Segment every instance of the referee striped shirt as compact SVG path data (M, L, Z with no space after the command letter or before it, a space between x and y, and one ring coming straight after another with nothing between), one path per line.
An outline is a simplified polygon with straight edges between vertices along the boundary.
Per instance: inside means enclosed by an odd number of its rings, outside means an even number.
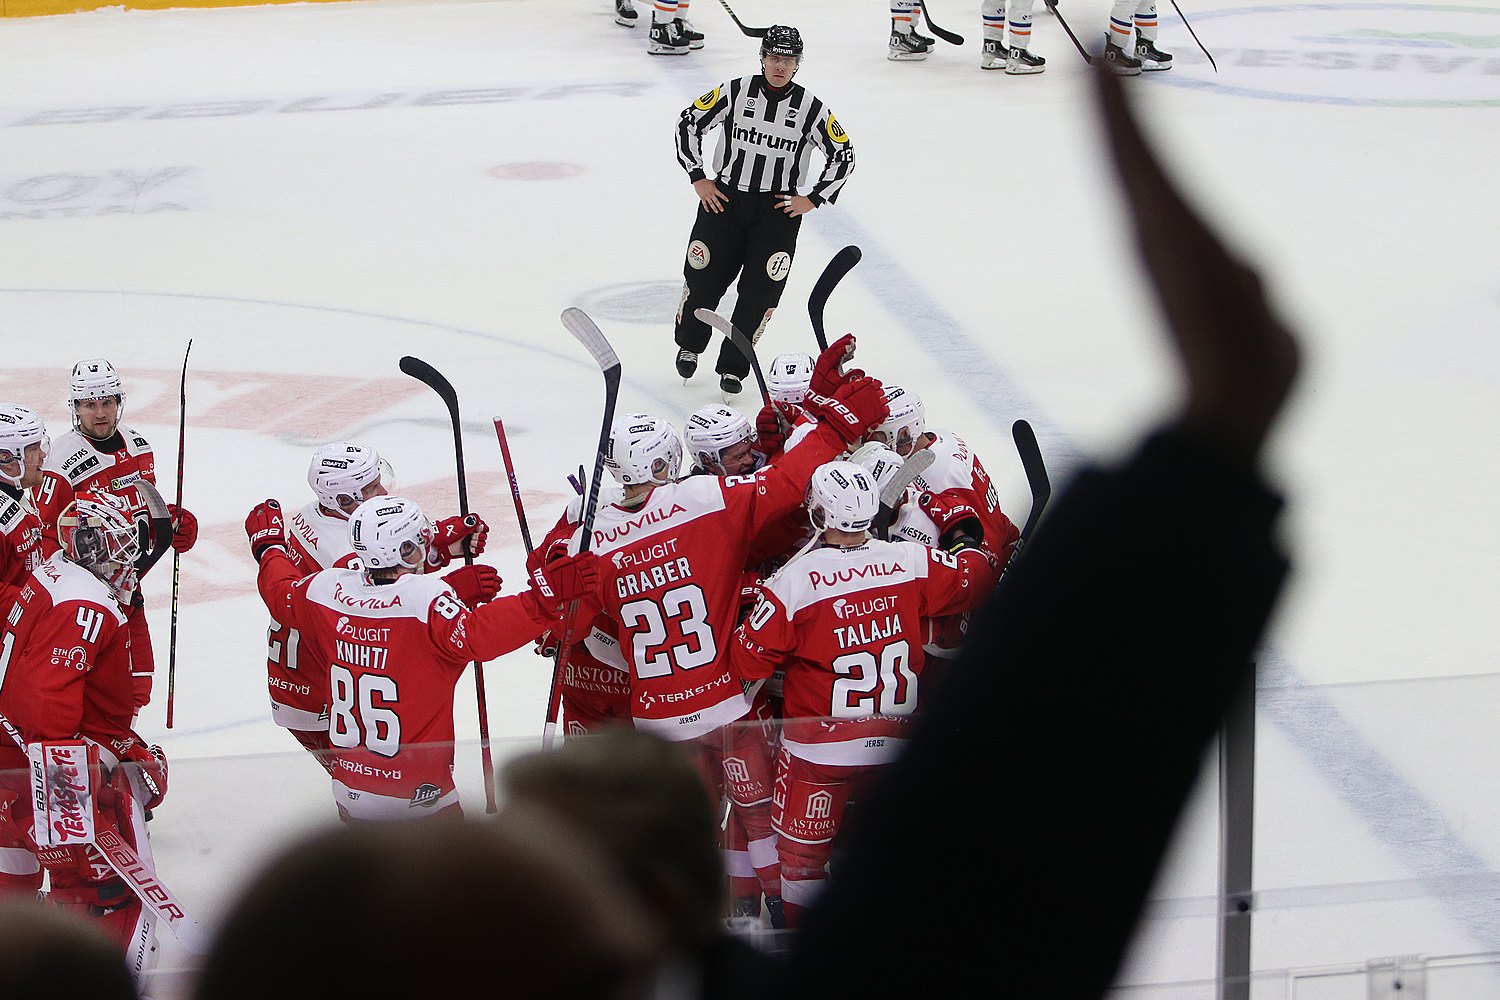
M794 82L779 93L770 89L764 76L756 73L715 87L682 112L676 130L677 159L693 182L707 177L701 151L703 135L712 127L722 125L711 168L721 184L745 192L802 193L798 188L808 180L812 147L819 147L827 163L806 196L816 205L835 201L855 163L852 142L825 103Z

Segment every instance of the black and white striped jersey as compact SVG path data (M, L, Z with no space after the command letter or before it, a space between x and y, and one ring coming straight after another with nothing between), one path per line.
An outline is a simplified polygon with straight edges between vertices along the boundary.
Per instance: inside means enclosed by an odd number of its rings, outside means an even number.
M825 103L793 81L780 94L770 89L763 75L757 74L730 81L709 91L682 112L676 130L677 159L694 182L707 176L701 150L703 134L716 125L723 125L711 168L723 185L746 192L803 193L798 187L808 180L808 169L814 144L821 150L827 162L807 196L816 204L835 201L855 163L852 142Z

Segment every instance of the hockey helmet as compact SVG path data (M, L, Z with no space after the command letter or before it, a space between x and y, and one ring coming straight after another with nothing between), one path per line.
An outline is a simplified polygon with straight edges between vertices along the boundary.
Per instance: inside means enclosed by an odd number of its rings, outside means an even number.
M121 569L132 569L140 551L140 537L127 500L112 493L85 491L77 495L64 509L58 519L58 540L63 551L71 561L88 569L101 579L114 583Z
M862 466L848 461L835 461L820 466L812 475L806 492L806 504L813 527L819 531L832 529L847 532L867 531L879 510L879 497L873 476Z
M782 25L773 25L767 29L760 46L760 56L763 58L768 55L795 56L800 66L804 50L803 42L799 31L794 27Z
M381 495L365 501L349 516L349 545L366 570L403 569L421 572L426 568L428 551L436 533L431 522L415 502L401 497Z
M40 445L42 461L45 461L50 449L50 441L41 418L29 409L11 404L0 404L0 479L16 487L20 487L25 476L25 450L33 445ZM17 471L15 477L6 472L5 466L16 464Z
M665 420L644 413L632 413L620 416L614 421L604 457L605 464L617 481L626 486L644 484L664 485L676 480L680 469L683 451L682 441L674 427Z
M764 464L765 456L752 447L759 441L755 428L743 414L723 404L715 404L700 408L691 415L685 425L684 436L694 467L717 475L728 474L743 475L753 472ZM724 453L729 449L748 441L751 446L749 457L751 464L746 468L729 469L724 462Z
M908 455L926 430L925 408L921 398L914 392L901 386L887 383L884 387L883 396L889 408L889 416L868 435L869 439L883 442L899 454Z
M386 495L393 486L393 473L389 464L383 460L374 448L340 440L319 448L312 457L307 476L310 487L323 507L346 517L364 501L378 495ZM379 493L366 492L378 484Z
M810 388L815 361L811 355L802 353L785 353L776 356L765 373L767 391L773 401L801 404Z

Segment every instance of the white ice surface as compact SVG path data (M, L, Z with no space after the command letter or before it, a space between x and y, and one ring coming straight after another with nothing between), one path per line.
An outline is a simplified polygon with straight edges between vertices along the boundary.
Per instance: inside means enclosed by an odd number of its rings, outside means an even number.
M643 35L614 26L606 0L501 0L87 14L4 22L0 42L0 397L36 406L61 430L64 370L79 357L105 353L126 373L128 420L155 442L170 486L181 351L193 337L186 500L204 529L183 564L176 729L163 729L164 673L142 728L174 758L172 797L152 826L162 875L210 921L252 864L290 831L328 818L325 782L264 711L263 624L239 524L258 498L302 503L307 452L339 435L374 441L394 463L401 486L433 510L453 509L451 441L439 402L395 367L410 352L448 373L463 400L471 497L496 529L488 559L518 581L522 554L488 418L504 416L536 532L549 523L597 435L599 377L556 318L570 304L593 314L624 360L624 404L680 417L719 396L709 377L684 388L670 369L670 324L694 200L670 148L675 114L708 87L754 69L754 49L707 0L692 11L709 45L685 59L649 59ZM1168 8L1161 34L1178 67L1133 81L1151 131L1184 183L1258 264L1306 339L1309 367L1271 462L1291 498L1287 528L1298 562L1262 671L1256 968L1361 962L1378 954L1500 951L1500 914L1443 878L1495 871L1500 831L1491 783L1500 700L1494 623L1496 386L1500 381L1500 184L1500 9L1393 3L1262 4L1223 0L1188 15L1220 64L1215 75ZM829 306L830 327L857 331L863 367L923 392L933 424L961 431L984 458L1013 517L1024 517L1027 491L1007 433L1016 416L1032 420L1059 480L1081 454L1116 455L1163 407L1174 380L1100 154L1082 64L1050 14L1038 12L1033 48L1050 61L1040 78L979 72L976 12L954 2L935 13L970 40L917 65L886 62L880 4L737 3L746 21L796 20L808 43L800 80L829 101L855 141L859 165L839 203L808 218L780 313L761 344L765 354L811 347L803 303L826 259L848 242L866 254ZM1195 803L1124 981L1184 980L1212 974L1213 789ZM543 662L523 650L488 667L490 725L504 752L536 742L547 684ZM1063 15L1091 42L1108 17L1102 0L1064 0ZM167 573L147 585L161 666L166 665ZM482 802L473 747L459 753L459 779L471 812ZM460 684L459 732L476 732L471 683ZM1149 531L1120 542L1152 554Z

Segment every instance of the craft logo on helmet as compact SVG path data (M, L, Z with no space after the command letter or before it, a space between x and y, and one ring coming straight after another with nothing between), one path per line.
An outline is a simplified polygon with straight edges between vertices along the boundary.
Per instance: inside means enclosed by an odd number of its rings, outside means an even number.
M441 796L440 789L433 783L422 783L415 791L409 804L409 808L428 808L437 803Z
M325 469L331 469L346 470L350 468L350 463L345 460L330 458L325 458L320 461L320 466Z
M1216 74L1206 58L1187 42L1174 48L1174 70L1153 75L1165 83L1249 98L1306 103L1398 107L1500 107L1500 7L1358 2L1262 6L1193 12L1192 19L1201 36L1245 39L1247 44L1237 48L1210 47L1220 72ZM1218 32L1204 23L1229 19Z
M400 514L404 511L404 507L398 504L381 507L376 509L375 514L376 517L385 517L394 516Z

